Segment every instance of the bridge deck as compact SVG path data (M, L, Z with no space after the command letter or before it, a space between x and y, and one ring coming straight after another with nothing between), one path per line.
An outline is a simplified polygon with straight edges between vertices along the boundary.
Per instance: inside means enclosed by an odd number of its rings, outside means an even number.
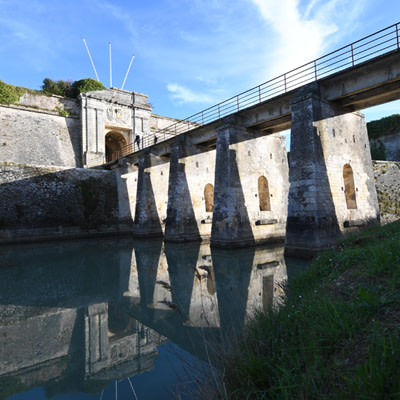
M143 140L142 147L159 146L161 142L171 140L171 131L176 135L203 129L208 132L211 125L227 116L235 114L241 118L246 127L263 131L267 134L289 129L291 125L291 108L290 104L297 92L310 83L317 82L322 98L354 111L392 101L400 98L400 23L397 23L357 41L271 80L198 113L166 128L149 135ZM131 143L112 157L115 159L134 153ZM204 143L213 146L216 138L204 136ZM156 136L157 144L153 143ZM198 127L193 129L197 123Z

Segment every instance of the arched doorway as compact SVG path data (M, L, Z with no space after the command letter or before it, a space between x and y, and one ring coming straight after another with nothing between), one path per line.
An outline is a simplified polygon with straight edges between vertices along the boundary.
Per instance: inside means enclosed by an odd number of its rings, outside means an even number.
M117 132L108 132L105 138L106 158L106 162L112 161L114 159L118 158L121 154L121 149L127 145L126 139L125 138L121 133Z
M260 176L258 180L258 187L259 201L259 205L260 211L271 211L270 196L269 191L269 187L267 178L264 176Z
M214 198L214 188L212 184L207 184L205 187L204 192L205 204L206 212L213 212Z
M357 209L356 196L356 194L354 180L352 167L348 164L345 164L343 168L344 190L347 208L348 209Z

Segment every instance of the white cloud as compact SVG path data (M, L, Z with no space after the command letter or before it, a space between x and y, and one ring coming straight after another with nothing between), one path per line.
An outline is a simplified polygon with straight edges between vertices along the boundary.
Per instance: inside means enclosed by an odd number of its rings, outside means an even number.
M172 93L172 97L181 103L212 103L215 101L213 97L209 95L196 93L190 89L184 87L178 84L174 83L167 85L167 89Z
M274 33L272 40L274 41L273 52L269 58L271 62L268 70L273 76L280 75L294 68L298 67L323 55L327 50L330 44L329 37L338 32L346 32L345 26L349 26L355 17L359 15L360 6L364 0L355 0L350 3L346 0L331 0L322 2L318 0L310 0L302 12L299 0L257 0L251 0L259 9L264 20Z

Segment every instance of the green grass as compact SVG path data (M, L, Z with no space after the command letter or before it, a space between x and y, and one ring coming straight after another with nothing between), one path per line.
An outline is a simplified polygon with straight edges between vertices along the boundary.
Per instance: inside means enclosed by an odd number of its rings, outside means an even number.
M308 271L290 283L286 289L286 297L281 307L266 313L258 313L245 329L242 335L225 354L219 367L222 372L218 386L219 398L232 399L400 399L400 221L383 227L375 227L358 235L347 238L330 251L319 254Z

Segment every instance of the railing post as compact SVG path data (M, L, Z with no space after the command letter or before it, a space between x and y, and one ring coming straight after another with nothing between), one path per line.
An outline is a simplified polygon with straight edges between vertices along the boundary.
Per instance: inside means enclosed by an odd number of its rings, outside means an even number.
M286 94L287 89L286 74L284 74L284 90Z
M353 44L351 44L351 52L352 62L352 66L354 66L354 53Z
M398 50L400 48L399 33L399 28L397 23L396 26L396 34L397 42L397 46Z
M240 109L239 100L239 96L237 96L237 108L238 112Z
M259 92L259 103L261 103L261 85L258 86Z
M316 82L318 80L317 71L317 64L315 59L314 63L314 67L315 79Z

